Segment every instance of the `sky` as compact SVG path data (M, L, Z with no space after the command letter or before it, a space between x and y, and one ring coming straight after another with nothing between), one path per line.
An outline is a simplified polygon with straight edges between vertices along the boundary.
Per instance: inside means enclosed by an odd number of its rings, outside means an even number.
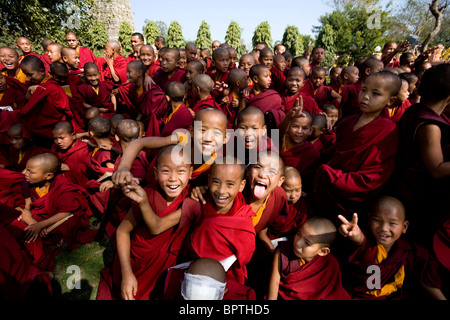
M134 14L135 27L137 32L142 32L145 20L164 21L168 27L171 22L176 20L181 25L184 39L195 41L200 24L204 19L209 26L212 39L224 42L227 29L231 21L236 21L243 30L241 37L247 46L251 48L251 39L256 28L261 22L268 21L271 28L272 41L281 40L285 29L288 25L296 26L301 34L313 36L312 27L320 25L319 20L320 16L333 11L333 8L326 4L327 0L260 0L256 1L240 0L161 0L157 1L141 0L130 0L131 7ZM387 2L383 0L381 4Z

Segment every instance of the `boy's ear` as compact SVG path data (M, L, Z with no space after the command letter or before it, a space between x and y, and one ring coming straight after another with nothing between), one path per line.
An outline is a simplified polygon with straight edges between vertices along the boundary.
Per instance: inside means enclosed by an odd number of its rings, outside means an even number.
M229 133L227 129L226 132L226 134L225 135L223 144L225 145L228 141L230 138L231 137L230 132Z
M388 101L386 105L389 106L393 105L397 100L398 99L397 96L391 96Z
M46 175L46 179L47 181L53 179L55 175L54 173L48 172Z
M258 83L258 77L256 76L254 76L250 79L252 79L253 83Z
M281 186L284 182L285 180L285 176L282 176L279 178L278 185L280 188Z
M244 190L246 183L246 179L242 179L239 189L239 192L242 192Z
M403 224L403 228L402 233L406 233L407 230L409 225L409 221L405 220Z
M371 74L371 68L366 68L364 71L365 75L368 76Z
M166 101L169 102L170 102L170 97L167 95L165 95Z
M90 137L94 137L94 133L93 132L89 130L88 132Z
M319 249L318 254L320 256L326 256L329 252L330 254L330 248L325 246L326 247L321 247L323 248Z
M115 140L119 142L120 142L120 139L118 135L116 133L115 136Z

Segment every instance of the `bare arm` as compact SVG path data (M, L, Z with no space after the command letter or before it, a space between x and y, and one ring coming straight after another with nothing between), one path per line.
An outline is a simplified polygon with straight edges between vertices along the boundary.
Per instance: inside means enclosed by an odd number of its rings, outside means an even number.
M434 178L438 179L450 176L450 162L444 162L441 144L441 132L440 128L436 125L430 124L432 125L426 125L418 129L416 137L419 145L419 149L422 161L427 172Z
M278 296L279 288L279 284L281 276L281 259L280 250L278 247L273 254L273 258L272 269L269 281L269 286L268 291L267 300L277 300Z

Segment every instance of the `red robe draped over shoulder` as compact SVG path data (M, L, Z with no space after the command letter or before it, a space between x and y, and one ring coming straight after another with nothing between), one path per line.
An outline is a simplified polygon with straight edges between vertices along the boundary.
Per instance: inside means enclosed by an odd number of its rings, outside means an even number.
M88 180L86 171L89 151L88 147L86 143L82 141L76 140L70 148L66 150L61 150L55 143L52 147L50 151L56 155L60 159L61 163L65 164L70 167L70 171L65 172L64 175L69 180L77 185L84 186Z
M285 92L282 96L282 101L285 112L287 112L292 109L295 103L296 99L300 96L302 96L303 102L303 110L309 112L311 115L316 114L322 112L322 111L318 106L317 102L312 98L314 97L309 96L302 92L293 95L289 95Z
M80 60L79 69L83 69L85 64L89 62L94 63L96 63L96 58L93 52L88 48L79 46L78 49L79 56Z
M281 96L276 90L268 89L264 91L257 94L253 90L249 97L247 98L247 102L249 106L253 106L259 108L265 115L267 112L271 112L275 118L276 126L278 126L284 118L286 114L283 109Z
M111 75L111 71L104 57L96 59L96 63L99 69L101 75L100 78L101 81L109 81L118 84L123 84L127 82L127 77L126 73L127 63L128 63L126 58L120 55L114 58L113 65L116 75L120 78L116 83Z
M359 93L362 87L362 83L358 81L358 82L351 84L346 85L341 88L341 96L342 98L340 103L339 108L343 117L347 117L352 115L359 114L360 110L358 100Z
M168 75L161 69L157 70L153 75L152 78L157 85L164 91L168 83L176 81L177 82L179 82L184 83L186 79L185 78L185 70L177 68L174 73L169 78Z

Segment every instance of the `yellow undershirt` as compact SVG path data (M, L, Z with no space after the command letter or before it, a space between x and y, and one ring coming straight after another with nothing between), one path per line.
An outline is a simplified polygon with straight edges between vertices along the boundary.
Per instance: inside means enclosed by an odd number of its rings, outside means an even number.
M50 184L48 186L41 191L39 187L38 187L35 189L37 194L38 194L39 197L42 197L46 195L47 194L49 190Z
M269 194L262 205L260 207L256 213L256 215L251 217L253 222L253 226L255 227L259 222L266 207L270 194Z

